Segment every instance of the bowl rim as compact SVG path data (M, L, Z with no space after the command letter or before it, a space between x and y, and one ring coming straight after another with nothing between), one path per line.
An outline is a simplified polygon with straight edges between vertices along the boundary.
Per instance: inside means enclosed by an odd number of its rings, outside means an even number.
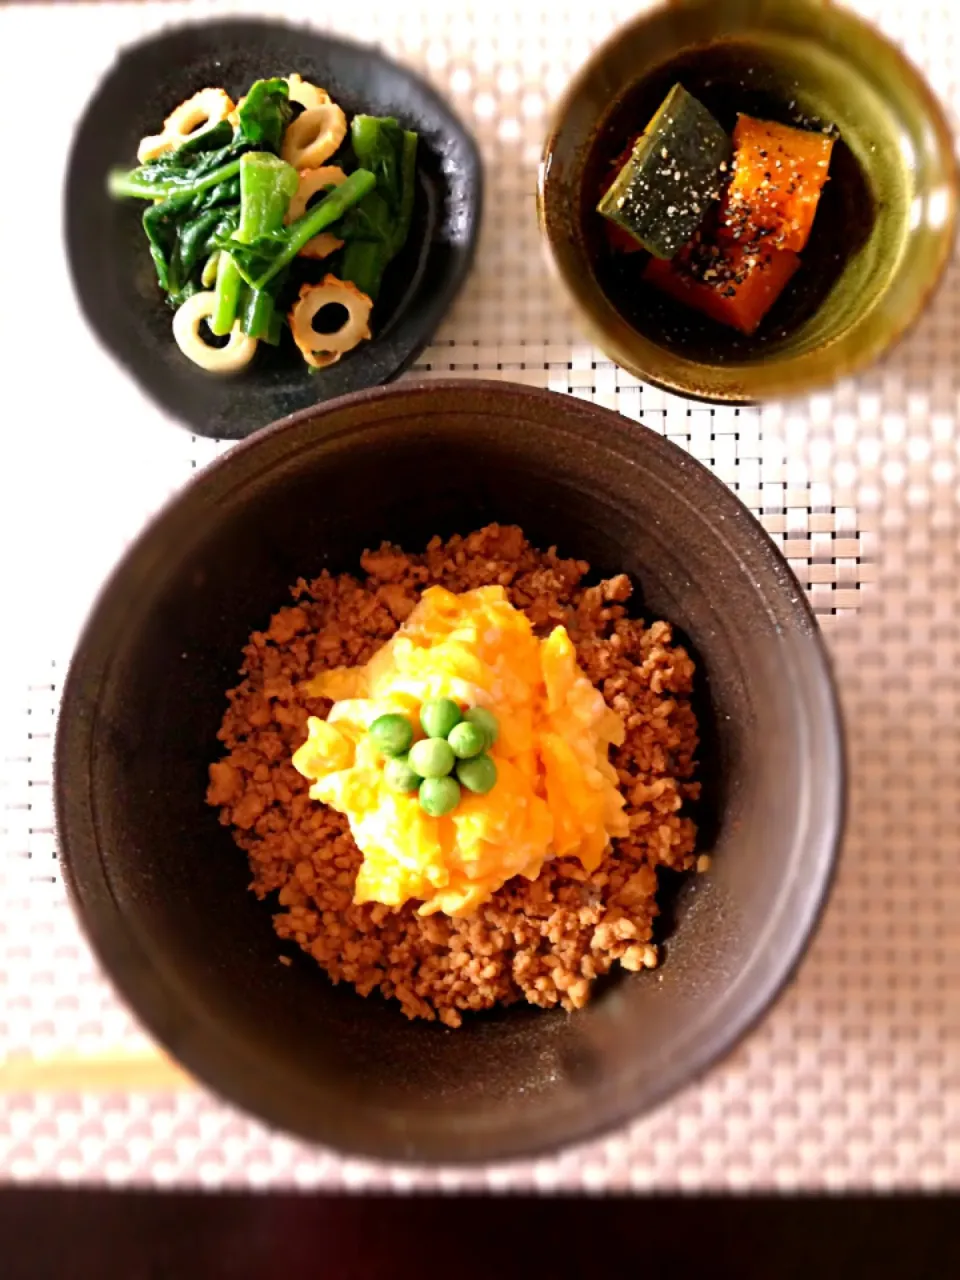
M816 721L828 766L814 815L807 815L804 909L789 925L789 937L764 964L752 998L737 1006L736 1014L658 1078L640 1103L629 1098L598 1116L588 1112L558 1139L532 1139L525 1133L506 1135L500 1149L442 1153L408 1149L409 1143L399 1133L388 1150L336 1138L326 1117L310 1133L289 1120L269 1083L236 1069L231 1056L238 1043L217 1024L210 1025L181 1008L169 1013L178 997L115 899L97 840L89 777L78 787L71 769L79 751L82 764L88 763L83 740L88 732L77 713L100 612L124 589L124 580L137 553L180 509L271 440L368 402L429 396L439 388L437 379L408 380L388 387L370 388L304 409L276 422L222 454L169 499L131 543L101 589L84 624L65 678L54 743L54 802L59 864L72 908L102 970L150 1036L203 1087L267 1125L348 1158L362 1157L382 1163L435 1168L501 1164L555 1153L604 1135L643 1115L695 1081L730 1054L771 1009L794 977L820 924L835 878L848 806L848 771L846 737L833 667L810 602L791 569L758 520L714 473L671 441L609 409L543 389L496 379L439 379L445 390L472 398L481 392L501 397L496 417L533 398L555 405L564 400L568 410L595 425L637 429L641 455L648 447L689 468L709 491L715 505L779 571L784 605L803 624L818 707ZM761 952L757 944L730 985L742 980ZM766 934L778 911L782 893L770 911ZM292 452L274 464L290 463Z
M913 328L938 291L951 258L957 232L960 201L960 167L946 111L918 66L873 22L834 0L784 0L784 8L808 12L812 18L826 7L834 11L875 48L880 48L897 63L900 75L911 84L936 141L936 149L945 168L946 213L938 229L937 252L923 287L886 333L878 335L831 370L818 374L815 364L798 377L789 373L792 362L785 361L779 379L768 375L766 384L758 395L741 395L735 376L752 366L745 363L707 364L676 355L677 374L666 373L659 365L659 344L646 339L651 351L640 357L622 342L610 338L589 307L581 301L570 274L562 266L557 242L566 239L562 226L556 225L549 208L549 176L555 146L571 108L590 76L622 41L674 8L709 8L720 0L661 0L622 23L582 63L552 109L538 167L536 202L541 242L551 276L572 304L587 336L617 365L661 390L703 403L745 406L819 391L874 364ZM708 392L698 387L696 371L706 368L717 374L718 384ZM749 18L760 23L774 15L765 0L752 0L754 12ZM817 353L804 353L808 364Z

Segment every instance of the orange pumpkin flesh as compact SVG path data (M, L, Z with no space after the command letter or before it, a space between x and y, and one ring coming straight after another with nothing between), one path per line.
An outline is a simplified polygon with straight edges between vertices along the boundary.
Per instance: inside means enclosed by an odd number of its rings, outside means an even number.
M733 134L734 151L733 174L723 201L720 218L720 235L738 241L755 240L759 232L772 247L800 252L805 247L811 231L823 186L827 179L834 139L824 133L807 131L741 114Z
M800 265L800 257L789 249L745 249L730 245L712 268L714 275L705 279L691 274L684 250L672 260L666 261L651 257L644 270L643 279L685 305L699 311L719 323L734 328L747 335L752 335Z

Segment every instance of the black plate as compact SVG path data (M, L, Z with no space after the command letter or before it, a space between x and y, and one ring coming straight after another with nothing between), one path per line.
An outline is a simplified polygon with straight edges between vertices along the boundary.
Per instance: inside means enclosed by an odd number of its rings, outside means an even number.
M243 438L280 416L330 398L386 382L406 368L424 348L462 284L472 261L481 210L482 168L475 141L440 96L419 77L372 49L278 22L228 21L183 26L125 50L99 87L81 121L68 165L65 217L67 250L74 286L84 314L103 343L153 398L197 433L210 437ZM373 316L374 337L327 370L311 374L287 334L278 350L262 344L248 372L226 380L191 366L175 345L171 330L172 315L158 288L141 225L142 203L111 201L105 190L106 173L115 165L134 164L139 138L157 132L168 111L202 87L223 86L236 99L257 78L296 72L326 88L347 114L393 115L420 134L417 201L410 240L389 270Z

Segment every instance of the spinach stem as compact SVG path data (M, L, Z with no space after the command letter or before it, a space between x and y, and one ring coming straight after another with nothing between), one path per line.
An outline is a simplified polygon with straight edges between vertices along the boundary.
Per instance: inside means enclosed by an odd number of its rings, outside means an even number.
M271 154L264 152L249 152L240 160L240 215L235 238L243 244L280 229L292 196L296 193L299 180L296 169ZM209 322L210 330L217 335L225 335L231 332L239 312L242 277L233 255L223 252L218 265L214 310Z
M263 273L255 277L241 267L241 274L251 287L260 290L298 254L300 250L309 240L342 217L344 213L374 188L376 180L373 174L363 169L357 169L341 185L329 191L325 197L286 229L286 240Z
M173 177L166 182L156 183L145 182L137 177L137 170L129 171L113 170L108 177L108 192L115 197L130 197L150 200L165 199L172 196L191 196L199 194L241 172L242 157L188 182Z

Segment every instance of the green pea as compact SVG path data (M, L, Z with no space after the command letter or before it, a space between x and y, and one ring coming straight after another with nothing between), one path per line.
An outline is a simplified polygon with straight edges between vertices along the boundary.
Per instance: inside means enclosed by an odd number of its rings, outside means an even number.
M422 778L438 778L448 775L454 766L455 758L453 750L447 741L441 738L428 738L415 743L408 755L409 766Z
M486 736L486 746L488 751L498 739L499 727L496 716L486 708L480 707L474 707L467 711L464 718L467 722L480 728Z
M419 791L419 803L428 815L439 818L449 813L458 806L461 794L460 786L451 776L443 777L428 777L421 783Z
M389 713L379 717L370 724L369 733L378 750L383 754L390 757L400 756L407 752L413 740L413 726L405 716L397 713Z
M458 763L456 771L460 783L470 791L481 795L486 794L495 786L497 779L497 771L496 766L492 758L484 754L470 759L462 760Z
M468 759L478 755L486 749L487 743L486 733L477 725L464 721L453 727L448 737L448 741L458 759Z
M452 729L461 721L462 717L460 709L456 702L449 698L440 698L423 703L420 713L420 722L423 730L428 738L447 738Z
M393 791L404 794L416 791L420 785L422 779L410 766L406 756L400 756L388 759L384 767L384 779L387 785Z

